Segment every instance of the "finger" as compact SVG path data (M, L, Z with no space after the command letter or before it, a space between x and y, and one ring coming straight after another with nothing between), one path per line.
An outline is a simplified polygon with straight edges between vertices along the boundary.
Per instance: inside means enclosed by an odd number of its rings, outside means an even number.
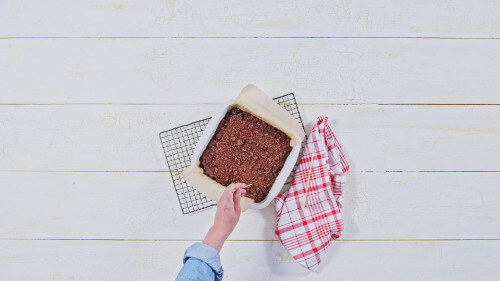
M237 182L237 186L240 188L246 188L247 186L247 184L239 182L238 184Z
M226 190L228 190L232 193L235 191L238 186L238 184L234 183L226 187Z
M233 183L226 187L225 192L227 192L231 198L228 198L227 203L229 204L233 204L234 202L234 194L236 190L241 188L245 186L245 184L243 183Z
M232 185L230 185L225 189L224 194L224 199L226 203L228 206L232 206L234 204L233 199L233 194L235 189L237 188Z
M232 198L232 193L226 187L223 192L218 202L218 205L227 205L233 200L229 200Z
M241 211L240 198L241 200L242 189L239 188L233 193L234 197L234 208L237 213L240 213Z
M237 188L245 188L246 186L246 184L244 183L234 183L231 185L233 185Z

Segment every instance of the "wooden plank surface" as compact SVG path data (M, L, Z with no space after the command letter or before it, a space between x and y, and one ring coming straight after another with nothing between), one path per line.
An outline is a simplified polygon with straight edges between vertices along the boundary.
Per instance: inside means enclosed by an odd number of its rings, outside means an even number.
M220 109L220 105L94 105L2 106L0 112L0 134L2 138L0 145L0 170L51 171L166 171L167 167L158 132L210 116ZM331 117L329 121L351 161L352 171L500 171L498 159L500 139L498 117L500 113L500 106L437 106L367 105L353 106L331 105L303 105L301 109L304 120L311 121L315 116L324 115Z
M84 39L40 39L0 40L0 83L2 91L1 104L106 103L135 104L172 104L221 103L235 97L246 84L255 83L271 96L278 96L292 92L296 93L300 103L355 104L376 103L385 104L500 104L498 92L500 85L500 40L382 39L367 38L349 39L153 39Z
M168 173L91 173L2 172L0 187L0 239L122 239L145 240L201 240L212 223L215 208L190 215L183 215L180 210L178 200ZM346 229L341 238L343 240L473 239L500 239L500 191L497 187L500 180L500 173L351 173L348 179L342 213ZM250 210L244 213L230 240L277 240L274 234L275 208L271 206L263 210Z
M228 280L317 280L447 280L498 280L500 240L500 162L500 126L497 119L500 114L500 33L499 2L488 0L475 3L464 1L330 1L323 0L301 1L157 1L70 1L50 0L38 3L31 1L1 1L0 11L0 280L175 280L185 248L204 237L216 209L182 216L157 133L214 114L221 103L235 96L246 83L254 83L272 96L295 92L304 121L326 114L352 165L343 207L345 230L339 242L335 241L318 273L309 273L296 264L274 235L274 207L246 212L221 252Z
M309 273L293 261L281 244L276 242L254 241L227 242L224 246L222 254L222 261L225 271L224 280L249 280L248 276L252 276L252 280L332 280L332 276L340 280L476 280L497 280L500 245L500 241L465 241L355 241L351 242L341 241L332 244L323 263L315 273ZM6 266L0 267L0 279L6 280L173 280L181 266L181 260L184 250L193 242L165 241L0 241L0 261Z
M488 38L500 36L498 13L500 7L497 1L489 0L473 3L466 1L439 1L423 0L419 2L388 0L374 2L361 0L353 1L330 1L324 0L302 1L298 0L288 1L159 1L135 1L131 0L113 1L72 1L53 0L44 2L10 1L1 1L0 6L0 36L7 37L147 37L155 36L250 37L258 36L267 37L281 36L292 37L466 37L481 37Z

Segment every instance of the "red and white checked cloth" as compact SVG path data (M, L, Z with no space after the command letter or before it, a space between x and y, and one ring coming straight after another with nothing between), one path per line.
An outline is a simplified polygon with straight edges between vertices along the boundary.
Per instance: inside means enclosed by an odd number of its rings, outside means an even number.
M349 165L341 147L327 123L328 117L320 116L312 130L306 144L289 191L280 195L275 199L277 215L276 232L281 242L299 264L313 271L318 267L326 251L333 239L339 238L344 227L340 213L343 190L346 182L346 174L349 169ZM309 189L305 208L301 208L301 200L306 192L306 187L311 161L313 161L309 184Z

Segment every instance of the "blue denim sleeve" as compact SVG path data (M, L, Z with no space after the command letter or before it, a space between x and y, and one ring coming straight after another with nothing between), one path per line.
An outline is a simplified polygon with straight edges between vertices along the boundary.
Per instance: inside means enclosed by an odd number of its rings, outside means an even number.
M195 243L186 250L183 260L184 265L178 275L176 281L192 280L207 281L221 281L223 276L223 270L220 261L220 256L217 250L203 243Z

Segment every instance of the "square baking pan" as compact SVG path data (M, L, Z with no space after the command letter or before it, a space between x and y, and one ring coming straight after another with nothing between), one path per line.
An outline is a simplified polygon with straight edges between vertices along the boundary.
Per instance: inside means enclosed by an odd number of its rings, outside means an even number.
M276 179L266 198L262 201L257 203L253 203L250 208L255 209L262 209L269 205L279 193L293 169L299 155L301 149L301 145L296 145L291 151L286 160L284 165ZM199 140L195 148L191 159L191 163L196 163L202 155L215 132L219 124L222 119L233 105L234 100L230 100L224 104L220 110L210 120L210 121Z

